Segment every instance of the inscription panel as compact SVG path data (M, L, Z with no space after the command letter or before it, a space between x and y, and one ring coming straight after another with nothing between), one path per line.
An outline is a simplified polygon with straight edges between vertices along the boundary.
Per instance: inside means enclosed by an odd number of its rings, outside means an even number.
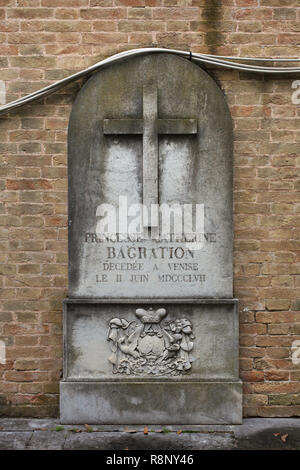
M71 114L69 132L69 294L73 297L113 298L140 297L206 297L225 298L232 297L232 128L230 115L222 92L211 78L196 65L174 56L153 54L117 64L97 74L89 80L78 95ZM136 221L132 206L143 203L147 209L154 204L172 206L179 203L180 207L203 205L204 223L202 232L195 231L192 235L183 230L179 237L171 227L167 238L162 231L158 220L144 219L135 239L131 231L124 231L121 222L126 215L127 228ZM119 208L116 231L109 230L105 235L98 229L104 215L98 210L105 204ZM126 198L126 208L120 204L120 198ZM199 248L191 246L191 240L196 240Z

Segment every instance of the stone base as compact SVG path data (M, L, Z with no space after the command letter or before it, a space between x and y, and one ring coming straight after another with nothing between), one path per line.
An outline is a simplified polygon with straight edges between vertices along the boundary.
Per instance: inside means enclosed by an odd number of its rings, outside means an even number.
M60 386L60 415L62 424L125 424L161 425L172 424L176 425L219 424L242 424L242 381L222 382L73 382L61 381Z

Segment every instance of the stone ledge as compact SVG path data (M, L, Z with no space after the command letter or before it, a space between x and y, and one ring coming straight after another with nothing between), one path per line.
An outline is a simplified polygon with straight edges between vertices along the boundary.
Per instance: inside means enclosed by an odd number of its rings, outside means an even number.
M110 450L114 451L127 449L131 450L249 450L300 450L300 418L253 418L245 419L241 425L184 425L180 426L168 425L161 426L155 425L149 427L149 432L146 436L142 425L130 426L100 425L88 427L80 425L60 425L59 420L49 419L1 418L0 423L0 450L20 450L24 449L45 450L49 449L68 450L86 449ZM180 434L176 433L180 430Z

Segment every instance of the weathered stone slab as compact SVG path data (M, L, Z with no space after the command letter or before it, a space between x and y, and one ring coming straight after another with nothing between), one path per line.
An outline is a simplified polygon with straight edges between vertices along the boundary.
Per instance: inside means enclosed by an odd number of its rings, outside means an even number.
M28 431L30 432L36 430L49 430L55 428L56 425L59 425L59 421L52 418L41 419L23 418L0 418L0 430L11 431Z
M105 300L96 302L80 299L65 301L65 353L64 376L66 380L124 380L128 381L147 380L238 380L238 313L236 300L187 300L183 303L180 299L143 303L136 303L135 298L122 303L117 301L109 303ZM156 324L160 312L164 317ZM136 312L142 312L138 317Z
M34 431L31 439L27 449L32 450L63 450L64 446L67 436L67 431L64 430L60 431L51 430L53 431L44 431L40 432L38 431Z
M230 450L235 448L235 443L234 436L230 434L225 434L203 433L199 434L183 433L180 436L173 433L158 434L152 433L146 436L142 434L114 433L115 434L103 432L102 433L74 434L67 437L64 449L67 450L132 450L193 450Z
M103 425L91 426L88 431L85 425L64 425L62 431L56 432L58 421L53 419L45 420L38 419L2 418L0 422L0 450L47 449L57 449L61 448L67 450L87 449L120 450L140 450L144 449L155 450L190 450L202 449L211 450L215 449L226 450L230 449L245 450L300 450L300 418L252 418L244 419L242 425L171 425L167 423L163 425L149 425L148 434L144 434L145 423L138 425ZM177 433L180 429L181 433Z
M0 450L24 450L28 444L33 433L29 432L24 432L16 431L10 432L6 431L4 432L0 432Z
M153 54L134 58L112 66L98 73L87 82L78 95L71 114L69 132L69 296L94 298L200 297L231 298L232 292L232 127L230 114L223 94L211 77L195 64L169 54ZM204 233L198 233L204 246L196 250L190 249L184 236L167 241L158 232L158 240L144 239L136 242L128 239L119 226L116 232L120 241L104 241L98 235L98 224L101 219L97 210L103 203L119 207L119 196L127 197L127 205L144 203L147 208L154 204L204 205ZM143 220L144 227L155 227L155 223ZM122 215L128 211L122 206Z
M242 410L241 384L238 375L238 322L237 301L232 298L232 126L230 114L223 94L211 77L195 64L172 55L154 53L118 63L94 75L81 90L72 109L69 128L69 298L65 301L64 324L65 351L64 379L61 383L61 418L63 423L116 424L232 424L241 422Z
M82 424L86 423L93 424L162 424L242 424L242 404L241 381L232 382L179 382L175 381L169 382L81 382L61 382L60 387L61 413L61 422L65 424Z

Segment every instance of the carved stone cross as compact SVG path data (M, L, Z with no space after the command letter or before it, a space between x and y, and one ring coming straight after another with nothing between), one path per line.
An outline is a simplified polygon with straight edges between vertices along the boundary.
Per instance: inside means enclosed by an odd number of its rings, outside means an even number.
M184 134L188 135L193 134L197 134L197 119L159 119L158 114L158 100L157 87L150 85L143 88L143 119L104 119L103 131L105 135L123 135L142 134L143 138L143 203L148 210L150 216L151 204L158 204L158 164L159 160L158 145L158 135L165 134ZM148 221L144 225L150 227L152 222Z

